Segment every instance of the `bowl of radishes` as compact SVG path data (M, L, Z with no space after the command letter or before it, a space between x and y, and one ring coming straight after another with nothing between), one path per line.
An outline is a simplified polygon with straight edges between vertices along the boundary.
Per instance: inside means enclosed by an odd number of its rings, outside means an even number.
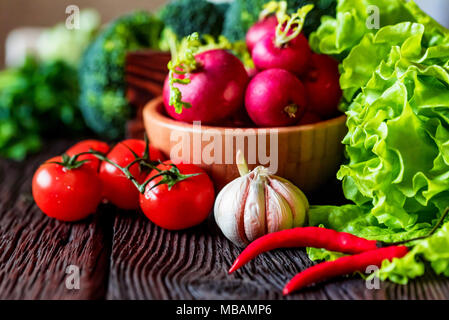
M263 18L248 31L246 40L255 68L249 71L233 53L223 49L212 49L196 53L188 49L186 54L172 59L164 86L162 96L150 101L144 109L144 121L147 134L152 144L176 161L194 163L204 168L214 180L217 190L239 176L234 161L237 150L244 151L251 167L259 165L270 166L277 174L290 180L305 191L314 191L334 176L342 159L343 149L341 142L346 132L345 117L338 109L342 93L339 84L338 62L330 57L312 52L307 39L301 31L304 20L311 7L306 5L290 16L283 12Z

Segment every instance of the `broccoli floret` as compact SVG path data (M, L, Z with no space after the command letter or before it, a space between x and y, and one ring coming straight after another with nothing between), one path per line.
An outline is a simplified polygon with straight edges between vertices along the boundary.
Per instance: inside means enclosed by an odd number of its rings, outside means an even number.
M249 28L258 20L260 11L263 9L263 5L272 0L234 0L227 11L222 34L232 41L243 40ZM316 30L320 23L321 16L326 15L335 16L336 6L337 0L287 0L288 6L288 12L294 12L299 8L307 4L313 4L316 6L307 16L304 26L304 33L308 36L312 31Z
M225 12L227 11L228 4L221 4L217 5L204 0L173 0L163 8L159 14L162 21L164 21L166 27L171 28L178 38L182 38L196 32L200 34L208 34L216 37L221 34L224 21Z
M113 139L123 135L126 121L131 116L132 111L125 97L125 72L124 67L127 52L143 48L156 48L163 25L155 16L143 11L139 11L120 18L110 23L88 48L83 56L79 73L79 79L81 91L80 96L80 107L87 125L99 135Z

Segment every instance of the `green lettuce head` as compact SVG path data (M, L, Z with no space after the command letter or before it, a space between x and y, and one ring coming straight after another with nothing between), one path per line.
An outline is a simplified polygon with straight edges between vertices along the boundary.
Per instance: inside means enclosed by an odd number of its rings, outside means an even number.
M343 62L341 84L347 99L359 92L347 110L347 124L349 131L343 142L346 146L349 163L341 167L337 177L343 180L343 186L346 197L359 205L370 203L373 207L371 213L377 217L379 222L396 229L405 228L419 221L429 221L429 217L449 206L449 156L447 143L449 136L449 124L445 115L449 109L449 73L446 65L449 58L448 44L444 43L425 48L425 27L421 24L407 22L382 28L376 35L367 34Z
M402 0L338 0L336 17L324 16L321 19L321 24L317 31L311 34L309 41L311 46L314 51L343 58L349 53L354 46L358 45L365 34L370 33L374 34L381 28L385 26L392 25L402 22L416 22L424 24L430 28L440 29L441 28L433 19L423 12L413 1L409 2ZM379 23L377 29L375 23Z
M347 161L340 169L337 175L342 181L345 196L355 204L341 207L313 207L310 212L310 223L352 233L368 238L393 242L412 238L426 234L445 208L449 206L449 32L424 13L412 2L407 3L399 0L379 1L357 0L339 0L336 19L325 18L321 26L315 34L314 46L318 51L330 54L342 54L345 58L340 66L341 74L340 82L346 107L348 133L343 141L346 151ZM446 242L449 237L449 226L441 229L438 240L433 237L416 243L415 249L406 257L384 265L381 271L382 278L402 283L423 273L422 257L430 262L435 272L448 274L449 257L448 248L441 250L442 246L426 249L429 243ZM372 1L377 3L384 27L373 31L362 26L367 17L364 13ZM320 250L308 249L312 259L328 259L331 255ZM401 7L401 14L392 14Z

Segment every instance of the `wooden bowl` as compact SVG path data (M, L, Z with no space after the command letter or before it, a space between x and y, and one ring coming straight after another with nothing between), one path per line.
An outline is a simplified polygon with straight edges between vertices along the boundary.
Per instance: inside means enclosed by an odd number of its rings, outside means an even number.
M314 124L308 125L274 128L240 128L203 126L199 127L189 123L179 122L172 119L165 115L162 97L158 97L149 102L144 108L143 113L144 123L149 140L156 147L172 158L182 159L198 165L206 170L214 182L217 192L228 183L239 176L235 161L236 150L244 146L245 156L249 163L250 168L260 165L271 166L264 162L263 157L257 156L259 153L270 156L272 165L277 159L277 166L276 175L283 177L293 182L305 192L312 192L317 190L331 178L335 176L343 156L343 146L341 142L347 131L345 124L346 117L343 116ZM211 162L207 155L213 156L222 161ZM222 141L221 147L214 141ZM268 151L273 147L272 155ZM233 145L228 144L233 140Z

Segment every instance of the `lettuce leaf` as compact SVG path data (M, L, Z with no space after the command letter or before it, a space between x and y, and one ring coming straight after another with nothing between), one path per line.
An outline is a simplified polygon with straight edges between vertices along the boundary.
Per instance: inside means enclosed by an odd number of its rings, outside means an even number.
M428 262L436 274L449 277L449 222L446 222L435 234L428 238L423 240L417 241L409 253L405 257L391 261L384 261L380 270L371 276L377 276L382 280L390 279L392 281L402 284L407 284L409 279L415 278L424 274L426 270L426 265Z
M368 28L367 23L372 12L370 9L373 7L379 8L379 27L381 27L407 21L412 22L416 22L415 17L408 9L404 1L400 0L338 0L337 11L336 17L324 16L322 19L321 24L317 31L311 34L310 41L311 46L314 51L330 55L341 55L346 56L353 47L358 44L365 34L378 32L377 30Z
M388 242L396 242L426 235L432 229L433 221L418 223L407 228L401 229L388 228L385 224L379 223L378 219L370 213L370 207L361 207L349 204L340 207L334 206L311 206L309 213L309 225L321 226L343 232L351 233L369 239L373 239Z
M425 27L420 24L407 22L381 28L376 35L367 34L343 62L341 84L347 98L359 92L348 108L347 117L348 135L343 139L349 162L341 167L337 175L343 182L343 187L346 197L360 206L368 203L372 205L371 214L377 217L378 222L394 229L403 229L413 225L420 221L428 221L449 205L449 159L446 154L449 123L444 115L449 111L449 70L443 66L449 59L449 44L443 43L427 48L423 46ZM360 62L370 51L376 53L372 60L377 60L378 66L374 68L371 61L362 68ZM367 71L372 76L366 77Z
M427 40L430 45L441 41L441 39L446 37L447 30L420 9L413 1L407 2L403 0L338 0L336 17L327 16L323 16L320 27L310 35L309 41L312 48L315 52L331 55L341 59L345 58L354 46L358 45L362 39L367 34L375 34L380 28L402 22L415 22L426 26L426 30L430 36ZM379 20L379 28L372 28L370 24L373 13L372 8L378 8Z
M427 234L449 203L449 32L424 13L412 2L407 3L398 0L380 1L356 0L339 0L336 19L324 18L321 26L313 36L313 49L329 54L340 54L346 57L340 66L341 76L340 82L345 102L348 132L343 141L348 162L341 166L337 176L341 180L345 196L355 204L338 207L320 206L311 208L309 217L310 225L320 225L340 231L349 232L366 238L392 242L410 239ZM449 276L449 224L430 238L416 242L409 256L384 264L379 274L382 278L404 284L408 279L424 274L425 269L424 260L429 262L434 271ZM383 26L378 31L365 28L367 7L372 4L378 5ZM333 259L336 255L322 250L308 249L311 259Z

